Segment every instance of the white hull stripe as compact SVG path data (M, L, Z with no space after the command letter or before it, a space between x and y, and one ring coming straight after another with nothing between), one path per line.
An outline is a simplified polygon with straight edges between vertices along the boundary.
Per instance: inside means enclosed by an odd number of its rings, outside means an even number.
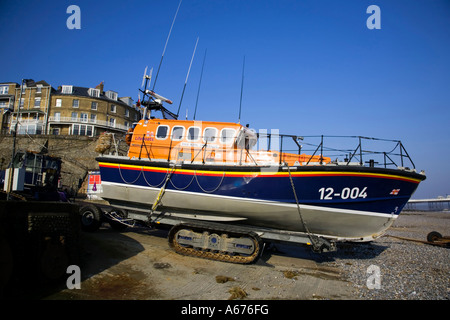
M267 205L279 207L284 207L295 208L298 206L296 204L292 204L258 199L248 198L244 198L209 194L175 190L169 189L171 190L166 189L165 192L185 194L191 194L197 196L216 198L234 200L250 202L256 202ZM325 211L348 214L361 215L379 217L387 218L387 217L396 219L399 216L395 214L390 214L366 211L355 210L335 208L331 207L306 205L304 204L300 204L300 209L305 209L317 211ZM102 185L109 185L119 187L123 187L157 191L155 192L159 192L160 188L156 188L126 184L112 182L102 181Z

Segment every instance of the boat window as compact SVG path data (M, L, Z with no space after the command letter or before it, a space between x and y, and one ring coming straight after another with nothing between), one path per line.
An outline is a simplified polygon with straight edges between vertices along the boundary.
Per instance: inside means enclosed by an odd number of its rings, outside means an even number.
M217 129L215 128L205 128L204 132L203 139L205 142L214 142L216 140L217 134Z
M185 128L181 126L174 126L172 130L172 140L182 140L184 134L184 130Z
M200 128L198 127L191 127L188 129L187 140L191 141L195 141L199 139L200 135Z
M226 129L222 129L221 134L220 140L222 144L228 144L232 143L235 134L235 130L234 129L224 128Z
M160 125L157 129L156 138L161 140L166 139L168 134L169 128L168 126L164 125Z

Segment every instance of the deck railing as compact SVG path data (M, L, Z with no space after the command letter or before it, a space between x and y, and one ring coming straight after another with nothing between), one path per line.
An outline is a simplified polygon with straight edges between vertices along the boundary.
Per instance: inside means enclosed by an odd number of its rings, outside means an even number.
M403 167L415 169L415 165L401 141L359 136L327 136L323 135L313 136L299 136L265 132L257 133L258 143L252 148L248 149L243 146L239 148L236 145L237 137L230 145L222 145L219 141L219 137L207 137L208 139L215 138L215 141L204 141L201 136L195 141L174 141L170 135L168 145L158 143L159 139L154 139L150 142L147 135L142 135L142 139L138 138L141 143L138 157L152 159L152 148L157 146L168 148L167 162L179 160L173 157L172 152L175 148L179 148L179 143L184 142L192 143L192 146L184 145L183 148L191 148L195 155L191 162L198 161L205 163L206 150L214 149L229 152L235 150L241 150L241 158L243 154L249 158L254 165L262 165L252 158L252 151L273 151L279 152L279 165L284 165L285 154L306 154L306 161L301 165L320 165L325 164L324 157L331 158L331 162L327 160L327 164L346 165L356 165L374 167ZM237 158L235 162L240 162Z
M353 165L358 164L361 166L367 165L371 167L377 166L387 168L391 166L400 167L410 167L415 170L415 165L413 161L401 141L360 136L326 136L324 135L310 136L277 135L280 142L280 152L298 152L311 153L311 160L314 155L319 155L332 158L332 163L347 165ZM286 146L285 142L290 140L294 142L296 149L293 149ZM263 138L272 139L271 134L264 136L258 134L259 139Z

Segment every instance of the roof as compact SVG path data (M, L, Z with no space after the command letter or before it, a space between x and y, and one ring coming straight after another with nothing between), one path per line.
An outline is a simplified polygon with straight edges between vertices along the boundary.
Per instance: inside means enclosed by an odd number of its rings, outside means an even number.
M52 86L45 81L43 80L40 81L36 82L36 85L40 84L44 86Z
M130 107L129 105L122 101L118 98L117 100L111 99L106 96L105 92L100 92L100 96L99 97L91 96L89 93L89 89L96 89L94 88L82 87L76 86L72 86L72 94L62 93L62 86L61 86L53 93L53 95L68 96L76 96L85 97L93 99L97 99L109 102L111 102L125 106ZM116 93L118 92L113 91Z
M23 80L26 87L29 88L35 87L38 85L40 85L46 87L51 87L51 85L47 83L47 82L43 80L36 82L32 79L25 79ZM18 88L21 84L14 82L2 82L0 85L14 85ZM51 89L54 90L54 88Z

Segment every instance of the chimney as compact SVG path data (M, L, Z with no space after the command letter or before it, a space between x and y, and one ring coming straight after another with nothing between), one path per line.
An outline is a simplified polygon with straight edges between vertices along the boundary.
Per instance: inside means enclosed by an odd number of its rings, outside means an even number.
M103 92L104 84L103 80L100 84L95 87L95 89L99 89L100 90L100 94L104 93Z

